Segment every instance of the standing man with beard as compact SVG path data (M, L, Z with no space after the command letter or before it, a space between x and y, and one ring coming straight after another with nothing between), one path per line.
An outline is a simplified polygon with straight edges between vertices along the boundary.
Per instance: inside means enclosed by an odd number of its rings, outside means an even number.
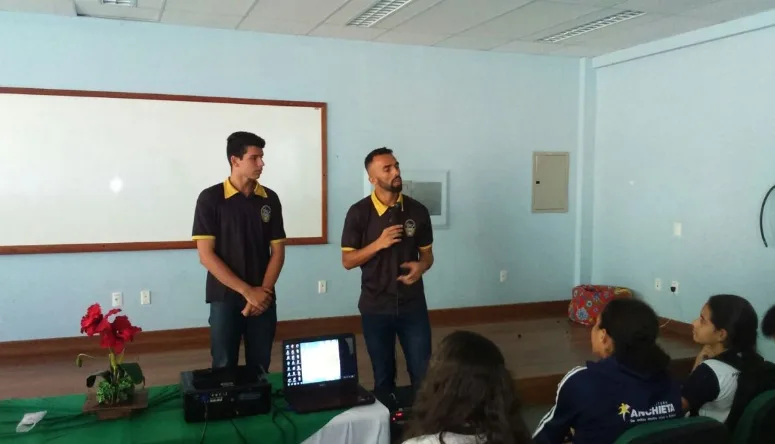
M268 371L277 322L275 286L284 263L285 251L285 235L281 204L276 193L257 182L264 168L264 139L250 132L235 132L227 138L226 156L231 167L230 176L222 182L209 187L201 192L196 203L193 226L193 238L196 242L200 261L207 270L206 287L206 302L211 306L209 315L212 368L234 368L238 365L240 344L244 336L246 366Z
M364 339L372 363L376 393L381 396L394 393L396 374L395 343L397 337L403 349L412 386L416 391L425 375L431 352L431 331L422 277L432 266L434 260L432 251L433 235L429 212L423 204L401 193L402 187L399 164L390 149L378 148L365 157L365 168L375 189L372 194L351 206L345 218L341 244L343 266L348 270L360 266L362 272L361 289L358 307L361 314Z

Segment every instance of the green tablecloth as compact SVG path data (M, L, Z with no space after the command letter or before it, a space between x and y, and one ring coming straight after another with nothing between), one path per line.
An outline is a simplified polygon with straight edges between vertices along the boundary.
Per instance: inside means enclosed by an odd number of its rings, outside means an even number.
M275 398L273 413L230 420L210 421L205 429L205 423L185 423L183 415L182 396L178 385L149 387L149 402L146 410L124 419L99 421L92 415L86 415L81 412L85 398L85 394L46 398L0 400L0 443L48 444L69 443L89 444L94 443L128 444L141 443L199 443L204 431L204 443L228 444L245 442L275 444L299 444L322 428L333 418L344 410L299 415L287 410L287 403L281 398ZM16 427L26 413L33 413L46 410L46 416L30 432L16 433ZM269 378L274 390L282 388L281 375L272 373Z

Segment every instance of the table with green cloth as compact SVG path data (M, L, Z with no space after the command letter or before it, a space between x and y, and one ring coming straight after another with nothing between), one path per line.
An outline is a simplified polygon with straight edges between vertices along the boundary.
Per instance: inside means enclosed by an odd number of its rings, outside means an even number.
M281 397L274 398L272 413L233 419L194 423L184 421L182 392L179 385L149 387L148 408L142 411L135 412L131 417L113 420L99 420L92 414L81 413L86 394L41 398L0 400L0 443L77 443L81 444L100 443L122 444L137 443L218 443L317 444L328 443L389 444L389 411L380 403L348 409L298 415L287 408L287 402ZM17 433L15 429L25 414L46 411L45 417L28 432ZM268 378L274 390L282 388L282 374L269 374Z

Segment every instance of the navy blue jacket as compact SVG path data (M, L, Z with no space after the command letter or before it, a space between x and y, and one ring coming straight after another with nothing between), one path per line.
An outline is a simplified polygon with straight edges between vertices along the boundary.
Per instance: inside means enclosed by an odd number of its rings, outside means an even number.
M651 375L639 374L621 365L611 356L598 362L588 362L586 367L577 367L567 373L558 386L556 404L540 422L534 435L535 444L561 444L573 428L574 432L572 443L577 444L611 444L628 429L637 424L651 421L683 417L680 386L665 373Z

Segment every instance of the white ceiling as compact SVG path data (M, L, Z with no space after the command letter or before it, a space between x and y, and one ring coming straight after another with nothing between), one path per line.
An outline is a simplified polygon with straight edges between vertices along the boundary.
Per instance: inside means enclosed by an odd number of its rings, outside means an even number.
M0 10L53 14L70 16L85 15L149 21L182 25L274 33L477 50L534 53L570 56L594 56L775 8L775 0L414 0L371 28L347 27L346 23L372 5L377 0L137 0L137 8L101 4L101 0L0 0ZM563 41L559 44L543 43L536 40L579 25L602 18L626 9L645 11L645 15Z

